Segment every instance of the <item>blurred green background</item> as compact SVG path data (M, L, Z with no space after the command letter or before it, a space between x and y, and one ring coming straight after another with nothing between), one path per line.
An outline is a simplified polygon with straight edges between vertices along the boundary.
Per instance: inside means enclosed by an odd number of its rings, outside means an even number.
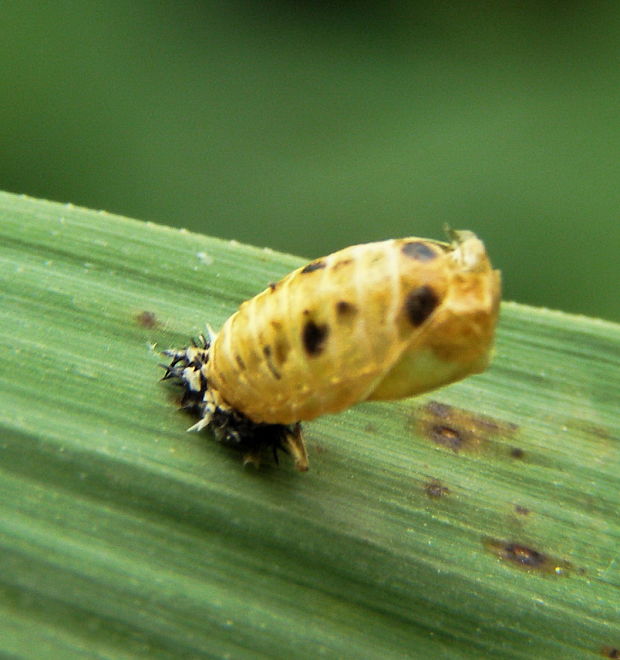
M59 0L53 3L8 1L0 4L0 185L2 189L107 210L312 257L352 243L403 235L442 237L442 224L473 229L483 237L495 264L503 270L507 299L620 320L618 254L620 246L620 2L407 2L394 0L338 3L278 1L179 2L128 0Z

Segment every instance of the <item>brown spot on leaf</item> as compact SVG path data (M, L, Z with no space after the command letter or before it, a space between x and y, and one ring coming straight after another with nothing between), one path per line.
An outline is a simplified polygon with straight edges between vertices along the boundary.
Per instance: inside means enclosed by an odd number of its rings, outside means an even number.
M618 440L618 438L614 438L611 430L605 427L588 420L576 418L569 418L566 422L566 426L573 430L574 430L581 434L607 441L611 441L614 445Z
M515 425L435 401L431 401L416 410L416 419L418 430L422 435L436 444L447 448L457 453L461 451L475 452L482 450L493 437L513 436L517 428Z
M431 499L439 499L450 494L450 489L442 484L441 480L433 479L424 484L424 489L427 496Z
M544 564L547 560L545 555L530 547L514 543L508 543L502 549L502 558L529 568L538 568Z
M430 316L439 303L438 297L430 286L424 285L412 290L407 294L404 305L404 311L407 318L413 326L418 327Z
M517 514L524 515L529 515L530 511L528 508L521 505L515 505L515 511Z
M457 452L459 451L464 443L465 438L458 429L445 425L438 424L431 427L430 432L431 437L437 444L441 444Z
M620 659L620 648L612 646L603 646L601 649L601 654L603 657L615 659Z
M143 311L136 315L135 319L138 324L139 325L145 328L153 328L158 325L158 321L156 316L154 312L148 311Z
M485 539L483 542L484 547L490 552L502 560L514 566L521 568L530 572L538 572L560 576L567 575L572 568L572 566L569 562L552 557L533 547L522 543L511 541L505 541L498 539Z

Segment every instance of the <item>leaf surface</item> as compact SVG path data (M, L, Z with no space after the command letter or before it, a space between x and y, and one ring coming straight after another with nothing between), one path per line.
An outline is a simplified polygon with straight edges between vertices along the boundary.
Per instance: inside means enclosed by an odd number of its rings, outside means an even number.
M88 210L0 194L0 402L0 635L2 651L20 657L462 657L593 657L620 647L620 423L620 327L611 323L504 302L495 361L488 372L426 396L394 403L365 404L304 426L312 466L307 474L296 473L287 459L244 470L237 452L216 443L208 433L185 434L192 420L177 410L175 391L159 382L159 350L183 346L209 322L217 329L241 302L302 263L295 257Z

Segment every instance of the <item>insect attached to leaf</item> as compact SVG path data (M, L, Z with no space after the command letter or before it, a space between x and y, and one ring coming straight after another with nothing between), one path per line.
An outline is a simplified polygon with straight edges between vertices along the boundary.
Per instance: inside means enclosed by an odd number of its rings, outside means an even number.
M483 371L490 362L501 294L500 272L492 268L482 242L470 231L451 231L451 243L418 238L395 239L348 247L297 269L240 306L218 331L186 348L164 352L171 360L163 379L172 379L184 389L183 405L200 418L190 431L211 427L219 440L240 447L247 462L259 462L263 448L283 449L293 456L297 470L308 470L308 460L300 423L324 414L338 412L362 401L399 399L423 393Z

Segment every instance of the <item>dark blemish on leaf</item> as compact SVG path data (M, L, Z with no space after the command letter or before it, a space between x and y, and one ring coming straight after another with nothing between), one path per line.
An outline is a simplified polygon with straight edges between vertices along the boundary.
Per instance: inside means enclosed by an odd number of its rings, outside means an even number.
M401 249L404 255L415 260L425 262L435 259L438 255L429 245L423 242L413 241L404 244Z
M601 649L601 655L604 657L614 659L620 659L620 648L616 647L608 646L603 646Z
M156 316L154 312L147 311L143 311L138 314L135 317L136 322L141 326L145 328L153 328L158 325L158 321Z
M452 413L456 409L449 405L436 401L431 401L427 404L426 409L436 417L445 418L449 417Z
M329 451L324 445L319 442L315 441L313 444L315 452L319 454L322 454L330 452Z
M316 357L323 351L325 343L329 333L329 327L325 324L318 324L311 320L309 320L304 325L302 333L302 343L308 355L312 357Z
M608 429L604 427L587 420L581 419L569 418L565 423L566 426L575 431L586 436L595 437L602 440L610 440L614 445L618 438L613 438L613 433Z
M517 427L510 423L500 421L465 410L435 401L431 401L417 409L415 419L418 432L436 444L447 448L457 453L462 451L471 452L481 451L493 437L513 436Z
M336 309L338 316L344 317L345 316L351 316L357 312L357 307L353 304L347 301L341 300L336 303Z
M405 300L404 311L410 323L416 327L420 326L432 313L440 301L433 290L430 286L425 285L416 288L409 292Z
M525 457L525 453L523 449L517 447L513 447L510 451L510 456L513 458L518 459L522 459Z
M433 479L424 484L424 489L427 496L431 499L439 499L450 494L450 489L442 484L441 480Z
M445 425L433 425L430 430L430 435L434 442L448 447L457 453L461 448L465 440L458 429Z
M515 511L517 514L524 515L529 515L530 511L528 508L521 505L515 505Z
M319 260L310 263L305 266L301 271L302 275L308 273L318 270L326 268L326 262Z
M566 576L573 567L569 562L552 557L531 546L516 542L488 538L483 540L484 547L490 552L509 564L531 572L537 572L559 576Z
M546 556L535 549L515 543L509 543L504 546L502 552L502 558L528 568L540 568L547 560Z

